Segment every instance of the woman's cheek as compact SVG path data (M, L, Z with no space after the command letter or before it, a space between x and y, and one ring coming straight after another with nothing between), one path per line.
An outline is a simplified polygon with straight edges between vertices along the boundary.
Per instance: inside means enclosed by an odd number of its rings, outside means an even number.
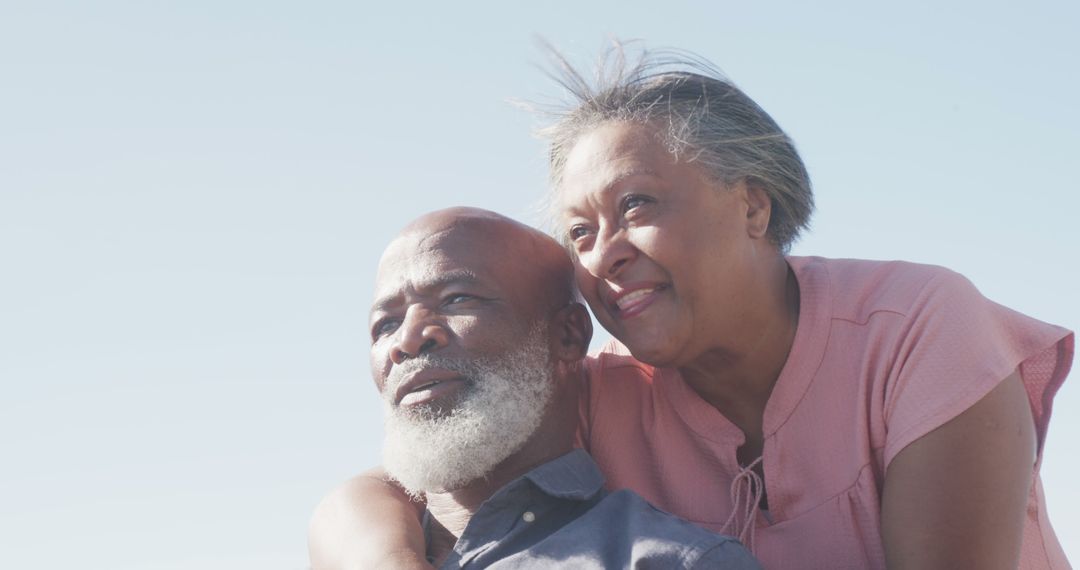
M576 269L576 282L579 290L589 307L598 318L602 317L598 313L602 308L599 297L598 286L599 281L587 271L579 267Z

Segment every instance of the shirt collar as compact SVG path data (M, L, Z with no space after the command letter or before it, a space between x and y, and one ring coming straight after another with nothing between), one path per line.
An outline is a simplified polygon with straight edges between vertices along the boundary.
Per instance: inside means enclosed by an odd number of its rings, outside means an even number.
M486 536L496 528L506 529L514 525L507 520L518 518L520 511L518 507L528 502L528 495L538 491L552 498L579 501L587 501L603 496L603 477L593 459L584 450L577 449L535 468L503 487L485 501L469 522L464 533L459 538L450 556L441 568L461 567L497 544ZM425 534L425 543L430 544L430 513L425 511L423 526ZM527 482L537 491L530 491Z
M580 500L589 500L602 490L604 479L593 459L584 450L576 449L566 454L546 463L527 473L524 477L530 481L544 493L557 498Z

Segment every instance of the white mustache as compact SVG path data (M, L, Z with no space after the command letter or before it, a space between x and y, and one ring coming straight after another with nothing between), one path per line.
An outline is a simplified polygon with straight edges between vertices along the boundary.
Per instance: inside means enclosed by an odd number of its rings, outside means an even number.
M415 358L411 358L393 367L387 377L382 391L384 399L391 403L395 393L399 387L417 373L430 368L436 368L455 372L467 378L476 378L480 372L480 367L472 360L449 358L426 354Z

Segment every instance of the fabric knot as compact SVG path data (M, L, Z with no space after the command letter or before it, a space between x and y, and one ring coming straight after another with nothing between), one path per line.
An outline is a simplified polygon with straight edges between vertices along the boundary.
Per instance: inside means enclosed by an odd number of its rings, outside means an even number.
M763 456L758 458L745 467L741 467L740 471L733 480L730 487L730 495L732 507L731 513L721 529L721 533L736 537L741 542L754 554L755 515L764 493L764 484L761 477L754 471L754 467L763 461Z

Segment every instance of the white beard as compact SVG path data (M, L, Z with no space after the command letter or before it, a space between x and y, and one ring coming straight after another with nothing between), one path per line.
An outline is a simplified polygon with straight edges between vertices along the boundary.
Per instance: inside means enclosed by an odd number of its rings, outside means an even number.
M520 449L540 424L554 388L554 372L547 343L546 326L533 327L521 348L498 358L471 360L448 359L429 355L409 360L394 368L384 387L386 416L383 461L384 469L410 494L418 496L425 492L440 492L459 488L490 473L498 464ZM451 410L441 413L426 407L408 411L396 406L389 399L401 383L415 372L430 367L451 370L464 376L468 383Z

